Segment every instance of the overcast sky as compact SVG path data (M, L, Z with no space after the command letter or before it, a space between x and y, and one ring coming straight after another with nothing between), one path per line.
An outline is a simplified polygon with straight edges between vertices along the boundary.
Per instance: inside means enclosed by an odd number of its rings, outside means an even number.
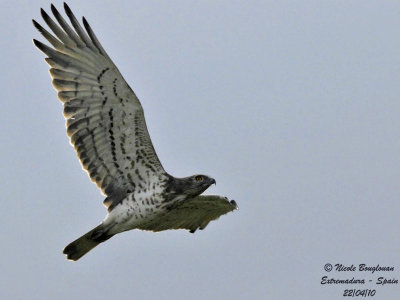
M110 56L141 100L154 146L163 165L170 174L181 177L204 172L218 181L206 193L224 195L237 201L240 209L209 224L206 230L191 234L183 230L157 233L132 231L115 236L75 263L67 261L62 254L63 247L96 225L105 217L104 198L82 169L66 135L61 105L52 86L43 54L33 47L32 38L44 40L31 24L32 17L44 25L40 15L40 6L50 12L50 2L0 0L1 93L0 130L1 239L0 246L0 299L341 299L345 289L376 289L375 299L398 299L400 284L376 286L377 277L400 278L400 1L67 1L77 17L85 16ZM324 271L326 263L381 265L394 267L394 272ZM321 284L322 276L338 279L365 279L365 285ZM62 11L62 1L54 1L55 5Z

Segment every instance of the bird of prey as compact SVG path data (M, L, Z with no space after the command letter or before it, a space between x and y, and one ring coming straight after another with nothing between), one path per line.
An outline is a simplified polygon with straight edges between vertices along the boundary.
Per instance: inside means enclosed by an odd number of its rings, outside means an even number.
M85 18L82 18L84 30L66 3L64 8L72 27L67 22L53 5L50 6L57 23L41 8L41 14L52 34L33 19L33 24L52 46L52 48L34 39L34 45L48 57L44 60L49 64L53 84L64 107L63 113L66 120L67 133L84 169L106 197L103 203L107 207L108 213L102 223L65 247L63 251L67 259L76 261L99 244L107 240L116 234L133 229L149 230L155 232L172 229L186 229L193 233L198 229L204 229L209 222L237 208L236 202L225 197L213 195L200 195L216 180L204 175L195 175L183 178L173 177L165 171L154 149L146 126L143 109L139 100L101 45Z

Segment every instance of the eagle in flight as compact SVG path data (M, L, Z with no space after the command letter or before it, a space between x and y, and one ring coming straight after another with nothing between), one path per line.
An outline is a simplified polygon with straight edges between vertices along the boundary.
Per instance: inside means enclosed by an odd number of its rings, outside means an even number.
M57 23L41 8L41 15L53 34L48 31L33 19L33 24L52 46L52 48L34 39L34 45L46 55L45 61L49 64L53 84L64 107L63 113L66 119L67 133L83 167L105 196L104 204L107 208L108 214L101 224L65 247L63 251L68 259L76 261L99 244L107 240L116 234L133 229L150 230L155 232L172 229L186 229L193 233L198 229L204 229L209 222L237 208L236 202L225 197L214 195L200 195L216 180L204 175L195 175L183 178L173 177L165 171L154 149L146 126L143 109L139 100L105 51L84 17L82 19L85 31L65 2L64 7L72 28L52 4L51 9Z

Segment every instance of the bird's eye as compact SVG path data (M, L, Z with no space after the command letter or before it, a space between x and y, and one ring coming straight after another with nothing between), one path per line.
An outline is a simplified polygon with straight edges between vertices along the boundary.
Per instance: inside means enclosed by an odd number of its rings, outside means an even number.
M196 176L195 179L197 182L201 182L203 179L203 177L201 176Z

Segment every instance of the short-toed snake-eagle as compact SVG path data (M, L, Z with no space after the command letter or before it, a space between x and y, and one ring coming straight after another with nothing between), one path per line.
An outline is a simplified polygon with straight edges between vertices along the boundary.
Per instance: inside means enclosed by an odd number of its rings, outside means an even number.
M230 201L225 197L213 195L200 195L216 180L204 175L195 175L183 178L176 178L166 172L160 162L153 147L145 122L144 113L140 102L101 45L87 21L83 18L84 29L77 20L68 5L64 3L65 11L72 25L72 28L52 4L51 9L56 22L42 9L41 14L52 33L33 20L34 25L52 46L52 48L36 40L33 43L47 56L46 61L49 65L53 84L64 107L64 115L66 119L67 133L84 169L106 196L104 204L108 209L108 214L101 224L65 247L64 252L69 260L77 260L100 243L107 240L117 233L133 229L157 231L172 229L186 229L193 233L198 229L204 229L209 222L237 208L235 201Z

